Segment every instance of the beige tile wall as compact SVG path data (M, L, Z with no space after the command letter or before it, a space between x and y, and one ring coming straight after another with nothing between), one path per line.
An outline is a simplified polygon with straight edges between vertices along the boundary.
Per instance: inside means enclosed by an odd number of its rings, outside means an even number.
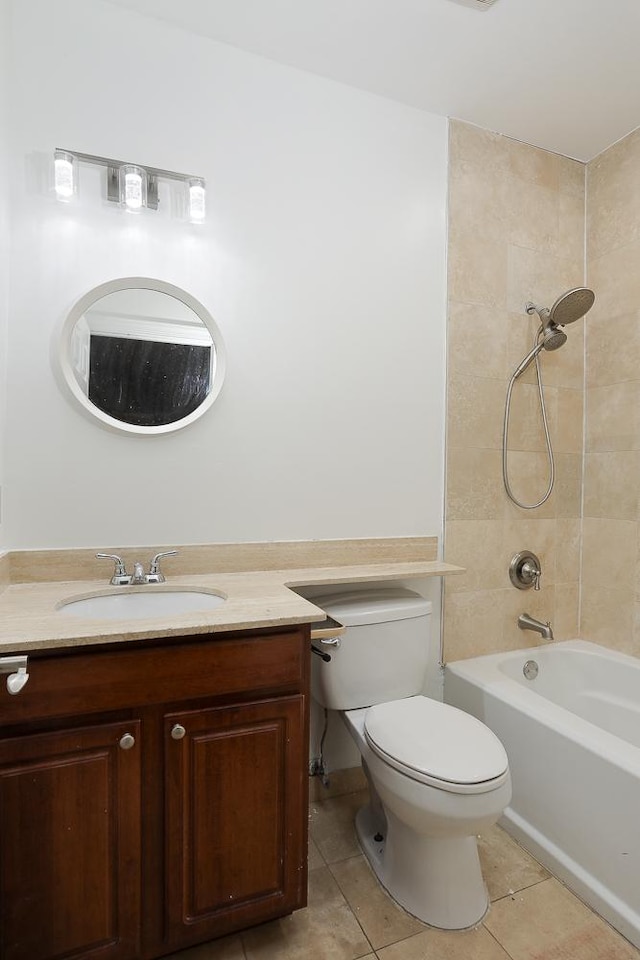
M522 611L552 622L558 640L578 634L584 373L584 322L567 329L569 341L560 351L544 353L541 363L558 478L549 503L531 512L513 506L504 492L501 468L502 427L506 389L512 371L532 346L537 323L523 311L528 299L549 307L562 292L584 282L585 165L454 120L450 126L447 468L445 535L445 559L468 568L466 575L449 579L445 586L444 653L447 660L536 643L539 635L519 631L515 622ZM532 367L514 388L510 440L510 478L515 493L530 503L546 490L548 468ZM542 588L538 593L518 591L509 583L508 568L512 555L523 548L533 550L542 560ZM629 446L622 437L618 449L628 456ZM600 473L600 487L608 483L605 471Z
M586 406L586 427L584 489L582 636L640 656L640 595L638 591L640 507L640 131L636 131L587 164L587 278L598 297L587 323L585 386Z

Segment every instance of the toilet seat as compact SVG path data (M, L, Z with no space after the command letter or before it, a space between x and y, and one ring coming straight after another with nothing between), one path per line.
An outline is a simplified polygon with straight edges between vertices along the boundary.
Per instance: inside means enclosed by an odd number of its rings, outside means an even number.
M381 760L410 778L452 793L485 793L498 788L509 778L508 759L502 743L481 721L459 709L424 696L417 696L378 704L367 709L364 718L364 734L369 747Z

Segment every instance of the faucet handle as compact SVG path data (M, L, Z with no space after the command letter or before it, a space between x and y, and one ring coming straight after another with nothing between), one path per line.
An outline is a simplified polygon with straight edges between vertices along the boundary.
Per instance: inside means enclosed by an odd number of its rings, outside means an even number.
M530 551L526 550L514 555L510 563L509 570L509 576L512 584L519 589L523 590L528 589L533 586L535 592L540 590L540 581L542 574L542 570L540 561L536 555Z
M160 583L165 582L165 576L161 573L159 565L161 559L170 556L174 556L178 554L178 550L172 550L170 551L160 552L151 559L149 573L147 578L147 582L154 583Z
M122 585L130 583L131 579L131 576L127 574L124 561L120 556L116 555L98 553L95 555L97 559L109 559L114 561L115 566L114 573L110 581L112 585Z

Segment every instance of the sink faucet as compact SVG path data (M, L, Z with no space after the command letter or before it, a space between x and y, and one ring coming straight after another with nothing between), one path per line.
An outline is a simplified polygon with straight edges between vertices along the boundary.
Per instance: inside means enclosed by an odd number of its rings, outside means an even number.
M151 560L149 573L145 575L142 563L134 561L134 571L132 575L126 573L125 564L120 556L108 554L96 554L97 559L110 559L114 561L115 565L114 573L110 581L111 585L136 585L161 583L165 582L165 578L160 569L160 560L165 557L177 555L177 549L156 554Z
M554 637L550 621L544 623L526 613L522 613L517 620L518 626L521 630L530 630L538 632L544 640L553 641Z
M141 562L135 561L134 564L134 571L130 581L131 585L136 585L143 584L147 582Z

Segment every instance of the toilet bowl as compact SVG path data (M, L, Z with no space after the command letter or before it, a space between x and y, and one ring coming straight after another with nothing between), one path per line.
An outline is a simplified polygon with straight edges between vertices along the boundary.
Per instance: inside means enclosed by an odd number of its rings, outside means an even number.
M360 752L369 787L369 802L356 815L356 832L363 850L380 883L401 906L423 922L445 929L464 929L479 923L489 906L477 850L477 834L496 822L512 797L507 755L499 739L475 717L421 694L428 655L430 604L412 591L395 588L313 598L315 603L348 628L337 647L333 645L331 663L312 664L312 693L321 705L339 711ZM385 698L385 689L393 691L393 696Z
M489 905L477 850L476 836L496 822L511 798L511 785L506 755L500 741L483 724L457 709L420 695L374 707L343 712L342 716L361 753L363 768L368 779L370 800L356 815L356 829L360 845L382 885L407 911L424 922L445 929L465 929L481 921ZM438 731L437 739L419 741L417 722ZM400 750L393 749L397 740Z

